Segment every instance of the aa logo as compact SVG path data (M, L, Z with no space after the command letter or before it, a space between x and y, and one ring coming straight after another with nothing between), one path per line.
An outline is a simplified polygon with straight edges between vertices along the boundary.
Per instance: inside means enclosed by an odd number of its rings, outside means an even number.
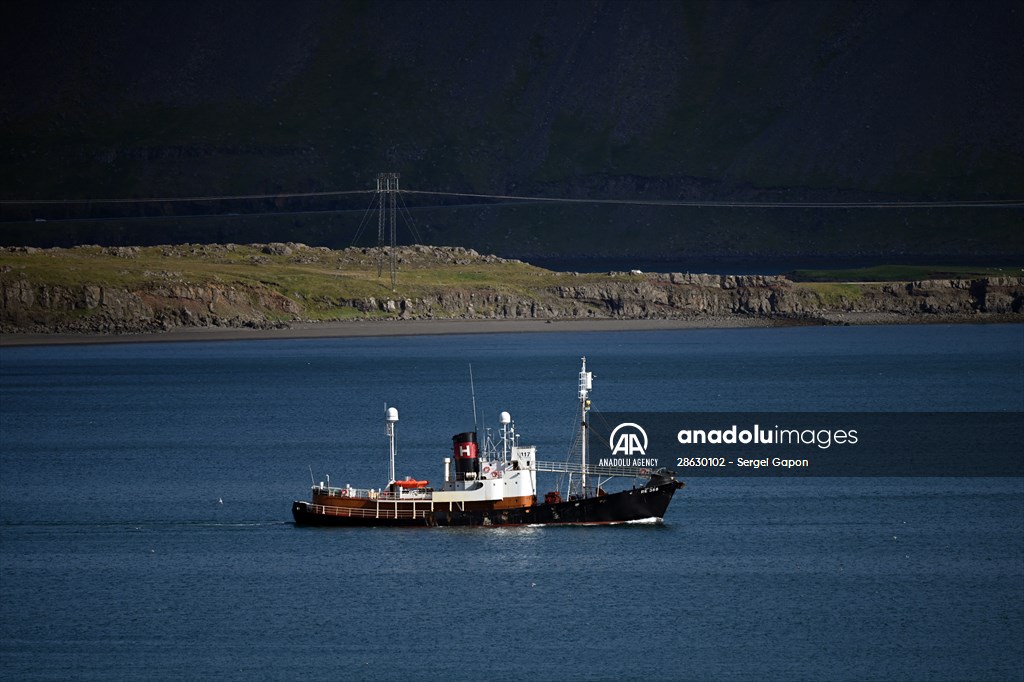
M609 445L612 455L622 454L627 456L646 455L646 450L648 446L648 436L642 427L634 423L621 423L611 433L609 437Z

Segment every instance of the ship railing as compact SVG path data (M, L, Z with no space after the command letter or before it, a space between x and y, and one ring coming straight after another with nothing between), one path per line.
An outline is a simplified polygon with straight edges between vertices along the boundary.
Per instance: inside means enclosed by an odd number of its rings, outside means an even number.
M580 474L585 471L586 475L609 477L645 478L664 470L662 467L637 467L588 465L584 468L579 462L556 462L536 461L534 468L539 472Z
M412 508L378 505L371 507L339 507L324 505L308 504L307 507L312 513L329 516L384 519L424 519L432 512L430 505L426 505L421 508L416 508L413 504Z
M382 493L372 489L362 489L347 487L342 488L322 486L314 486L313 492L320 495L342 498L352 498L375 499Z
M314 486L313 492L319 495L347 499L351 498L387 501L409 500L422 501L429 501L432 497L432 490L422 489L416 489L398 493L385 490L349 488L350 487L340 488L321 486Z
M407 491L399 493L387 491L380 491L376 496L370 499L376 499L384 501L408 501L412 500L417 501L430 501L432 498L432 491L419 489Z

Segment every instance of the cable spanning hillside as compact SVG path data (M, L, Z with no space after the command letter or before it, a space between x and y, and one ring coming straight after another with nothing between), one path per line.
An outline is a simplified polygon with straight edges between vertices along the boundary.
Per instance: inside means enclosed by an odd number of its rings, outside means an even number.
M602 244L611 253L644 254L643 243L662 234L679 252L714 255L759 252L766 255L809 253L809 267L820 254L906 253L951 256L962 251L999 258L1024 254L1024 233L1002 227L1020 219L1021 199L942 201L816 201L598 198L469 193L407 189L383 192L378 189L204 196L67 199L0 199L0 244L44 246L71 245L81 241L131 246L171 241L201 241L212 230L226 241L247 241L251 236L304 235L308 241L329 246L384 244L386 231L393 243L432 243L458 231L453 228L468 217L486 216L490 223L508 226L502 240L486 227L466 236L466 243L497 245L494 249L507 255L533 254L538 240L527 235L561 218L567 226L585 216L591 220L584 235L563 228L562 241L576 250L552 248L543 255L554 253L602 255L600 239L594 239L595 232L611 235ZM800 241L780 247L777 236L756 222L767 212L781 214L777 222L794 221L787 231ZM388 231L371 216L388 211L388 194L397 197L391 212L401 216L401 238L389 221ZM979 222L968 235L946 235L936 224L959 222ZM661 219L639 234L627 228L635 215L653 215ZM810 220L826 223L835 228L803 236L799 223ZM955 249L966 238L983 248ZM897 236L885 228L894 221L903 223ZM625 233L632 243L616 252L616 246ZM711 219L703 228L693 222ZM682 221L686 230L675 228Z

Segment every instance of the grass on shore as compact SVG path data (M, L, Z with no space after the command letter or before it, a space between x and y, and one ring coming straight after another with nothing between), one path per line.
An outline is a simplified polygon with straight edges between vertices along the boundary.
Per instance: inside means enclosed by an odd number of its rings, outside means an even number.
M565 281L570 275L547 270L517 261L487 260L474 256L440 258L430 252L403 251L398 267L397 286L392 290L387 260L379 276L377 256L372 250L351 249L344 251L302 247L287 254L268 254L258 245L179 245L124 249L93 247L23 251L0 251L0 282L23 278L33 282L61 286L91 286L139 289L173 285L236 285L268 289L301 302L310 316L337 319L339 301L373 297L379 300L428 297L461 289L527 296L536 291ZM600 276L580 275L573 282L585 282Z
M984 277L1013 276L1024 276L1024 267L1005 266L1001 267L990 267L943 265L882 265L872 267L848 269L824 270L805 269L797 270L787 274L788 278L796 282L865 282L916 281L932 279L968 279Z

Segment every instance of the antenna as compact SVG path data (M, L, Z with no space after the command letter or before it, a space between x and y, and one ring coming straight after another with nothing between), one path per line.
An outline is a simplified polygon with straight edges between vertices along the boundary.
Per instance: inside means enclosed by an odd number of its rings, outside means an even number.
M469 371L471 386L471 395L472 401L473 413L474 431L477 427L477 413L475 397L475 389L473 380L472 367L471 362L469 365Z
M502 411L499 415L499 422L501 426L502 456L504 461L508 462L508 455L510 435L514 438L514 428L511 424L511 417L510 413L506 411Z
M395 469L395 435L394 426L399 420L397 408L391 407L385 409L386 431L389 441L389 452L390 456L389 460L390 464L389 471L390 484L396 482Z
M586 369L586 357L581 357L582 367L579 376L579 395L581 415L581 469L580 478L583 497L587 496L586 486L587 482L586 472L587 468L587 445L588 433L587 414L590 408L589 392L592 388L593 374Z
M311 464L307 466L309 466L309 470L311 478L311 484L314 488L316 484L315 481L314 476L312 471Z

